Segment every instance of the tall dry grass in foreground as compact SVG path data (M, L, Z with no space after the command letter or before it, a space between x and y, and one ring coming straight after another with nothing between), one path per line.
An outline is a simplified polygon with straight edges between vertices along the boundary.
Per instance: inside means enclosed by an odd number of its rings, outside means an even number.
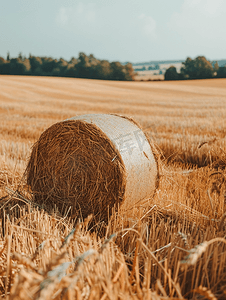
M3 84L0 89L0 213L1 217L0 234L0 292L2 299L177 299L226 299L226 256L225 233L226 225L225 204L225 170L226 158L225 135L226 100L225 81L221 80L165 83L124 83L50 78L1 77ZM142 125L146 132L155 142L161 154L163 165L159 187L155 195L124 215L119 211L112 219L105 230L105 235L101 236L103 224L99 224L91 231L87 231L89 220L80 223L69 217L70 211L64 209L60 212L54 209L50 215L30 202L31 197L22 178L30 152L31 145L47 127L56 122L84 112L89 113L99 112L124 114L132 116ZM23 194L15 192L22 189Z
M1 292L3 298L16 299L152 299L189 299L202 291L214 294L207 299L215 299L213 295L219 299L225 299L225 239L221 237L224 233L216 226L208 226L203 220L202 224L205 229L178 216L173 216L170 212L162 211L155 205L141 217L138 226L132 226L128 228L118 228L114 235L110 235L108 239L101 239L94 233L87 232L85 223L74 226L67 219L49 215L36 209L32 209L26 213L21 209L20 218L10 220L6 218L5 223L5 237L1 242ZM204 286L209 292L205 291Z
M160 186L154 198L147 200L125 215L118 212L109 223L104 237L98 236L102 229L100 225L92 231L87 231L89 219L80 223L67 217L68 211L62 218L56 213L48 214L31 204L29 200L17 193L13 193L11 186L5 191L12 196L1 199L2 229L0 247L0 259L1 271L0 289L3 298L14 299L166 299L199 299L197 295L202 295L209 299L225 299L226 293L226 272L225 263L226 259L225 218L225 187L215 185L223 175L210 166L199 169L188 170L177 165L168 165L163 168Z

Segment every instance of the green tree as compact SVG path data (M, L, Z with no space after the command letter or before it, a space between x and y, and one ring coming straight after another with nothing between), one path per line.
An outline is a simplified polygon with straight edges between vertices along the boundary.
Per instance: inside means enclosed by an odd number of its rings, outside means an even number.
M109 61L105 60L101 60L97 66L96 67L96 78L99 79L106 79L104 80L110 79L111 72L110 65Z
M4 58L0 57L0 65L3 64L7 63L6 62Z
M31 69L30 60L26 58L24 58L22 63L23 63L25 67L24 74L30 74Z
M223 67L219 67L219 68L217 72L217 77L220 78L226 78L226 65Z
M12 73L11 72L10 64L11 63L7 62L0 65L0 74L4 74L8 75Z
M84 78L106 79L111 80L134 80L134 70L132 64L128 63L125 65L123 65L119 62L114 62L110 63L106 60L97 60L92 53L88 57L84 52L79 53L78 59L72 57L70 61L68 62L62 58L58 60L54 59L50 57L35 57L30 54L28 59L20 53L17 58L10 59L9 53L8 51L7 57L7 61L0 57L0 74L28 75L37 75L62 76Z
M188 57L185 62L181 63L185 66L182 66L181 71L181 75L182 73L185 77L190 78L195 78L196 74L196 68L195 70L194 60L193 60L189 57Z
M133 67L131 63L127 63L125 66L126 75L125 76L125 80L130 81L134 80L135 76L135 73Z
M110 63L110 71L111 69L110 79L115 80L125 80L126 78L126 71L124 67L122 66L120 62L114 62Z
M76 66L78 62L76 58L72 57L68 63L66 68L65 71L64 75L68 77L77 77L78 74Z
M177 80L179 79L179 75L175 67L174 66L170 66L166 71L164 76L165 80Z
M79 54L77 66L75 67L77 67L78 77L81 78L89 78L90 66L91 66L89 57L85 54L85 53L81 52Z
M28 73L30 69L30 62L29 60L23 61L19 58L15 58L10 60L10 74L13 75L24 75Z
M66 70L67 70L68 62L62 58L60 58L58 62L56 67L53 70L54 75L56 76L55 74L57 73L58 75L57 76L65 76Z
M41 64L40 66L36 68L33 72L31 72L32 75L39 76L43 76L44 74L43 73L43 69L42 71Z
M195 67L197 71L196 76L196 78L203 79L208 78L212 78L214 74L214 70L210 61L208 61L204 56L200 56L195 59Z
M100 61L99 60L95 58L93 54L90 54L88 58L89 58L89 78L99 79L98 78L98 74L97 67L100 63Z
M52 75L55 76L62 76L61 71L61 70L58 66L56 69L55 67L52 71Z
M59 68L66 67L67 67L68 63L67 61L62 58L60 58L57 64L57 65Z
M0 57L0 74L10 74L10 63L4 59L5 58Z
M57 60L50 57L44 57L42 60L42 69L45 75L52 75L52 73L53 69L57 68L58 61Z
M37 72L34 70L38 69L41 70L42 63L42 59L39 57L31 56L30 54L29 59L31 67L31 72L33 73Z
M69 62L69 64L73 64L74 65L78 63L77 59L74 57L73 56Z
M214 73L214 70L212 64L203 56L199 56L192 60L189 56L183 64L185 65L181 68L181 73L191 79L202 79L209 78L213 77Z
M218 62L215 62L214 67L214 71L217 72L218 72L219 68L219 66Z
M78 77L78 72L76 66L76 64L69 63L67 66L67 67L64 74L66 75L64 76L71 77Z

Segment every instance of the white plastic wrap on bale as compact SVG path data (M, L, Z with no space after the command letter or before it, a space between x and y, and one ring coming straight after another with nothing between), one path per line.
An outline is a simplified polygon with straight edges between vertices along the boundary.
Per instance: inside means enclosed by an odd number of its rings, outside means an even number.
M158 172L157 163L148 140L142 130L137 125L137 124L130 119L116 115L102 114L89 114L77 116L67 120L77 120L84 121L88 123L96 125L101 130L102 130L113 143L120 153L126 170L126 182L123 206L126 209L136 204L142 200L150 197L154 194L156 187L156 182L158 178Z

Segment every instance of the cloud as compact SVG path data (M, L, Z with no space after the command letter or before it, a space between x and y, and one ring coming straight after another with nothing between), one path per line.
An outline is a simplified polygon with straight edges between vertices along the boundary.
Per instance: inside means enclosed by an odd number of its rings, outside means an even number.
M169 34L177 43L177 49L184 49L185 55L188 56L195 57L199 55L204 55L208 58L216 59L218 57L223 57L224 49L226 49L225 34L225 22L226 0L184 0L179 10L172 15L167 27Z
M61 7L58 12L56 18L57 23L63 26L67 24L68 22L68 18L67 9L65 7Z
M82 16L86 21L90 22L94 22L96 17L96 14L94 5L90 3L86 4L79 2L77 6L74 8L74 12L75 16Z
M217 34L221 30L222 34L225 29L222 18L225 20L225 17L223 11L225 12L226 8L226 4L225 0L184 0L181 8L179 12L173 14L168 25L171 30L177 32L182 35L191 35L205 37L205 38L209 37L213 34Z
M80 1L75 9L78 14L82 15L84 12L84 4L81 2Z
M96 14L94 5L90 3L85 4L81 2L80 2L75 5L71 7L62 7L58 10L56 18L57 23L61 25L61 26L70 25L75 25L87 23L94 23L96 19Z
M156 22L151 16L147 16L144 14L142 14L137 18L141 20L142 31L144 35L154 38L156 37Z
M206 17L216 16L216 15L221 9L222 5L224 5L224 0L185 0L182 8L183 12L189 11L197 14L198 13L205 16Z

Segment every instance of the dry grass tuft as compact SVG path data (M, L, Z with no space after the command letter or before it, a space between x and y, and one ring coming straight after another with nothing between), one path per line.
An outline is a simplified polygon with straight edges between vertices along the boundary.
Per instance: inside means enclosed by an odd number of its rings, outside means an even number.
M8 234L0 250L1 275L0 288L3 300L9 292L9 299L75 299L115 299L119 296L124 299L137 298L129 282L128 271L123 255L113 241L113 236L104 241L97 238L95 234L91 236L86 230L83 224L79 224L73 229L71 224L62 219L57 219L37 210L33 210L30 214L25 214L18 221L21 226L15 226L14 221L8 222L6 230ZM26 239L28 244L24 243Z
M217 296L218 299L224 299L224 291L226 271L225 265L226 255L225 239L217 236L217 232L210 226L206 226L205 230L192 226L193 222L184 222L183 217L174 219L173 215L168 214L155 205L134 228L122 228L108 237L100 239L96 233L87 231L87 225L88 221L74 225L68 218L60 218L56 216L51 216L43 211L30 207L30 213L22 212L20 218L7 219L5 223L5 237L0 238L0 291L4 300L8 294L9 299L97 299L190 299L191 295L198 293L210 299ZM180 268L182 259L184 262L184 270ZM124 225L130 222L129 218L124 221ZM110 233L113 228L109 228Z

